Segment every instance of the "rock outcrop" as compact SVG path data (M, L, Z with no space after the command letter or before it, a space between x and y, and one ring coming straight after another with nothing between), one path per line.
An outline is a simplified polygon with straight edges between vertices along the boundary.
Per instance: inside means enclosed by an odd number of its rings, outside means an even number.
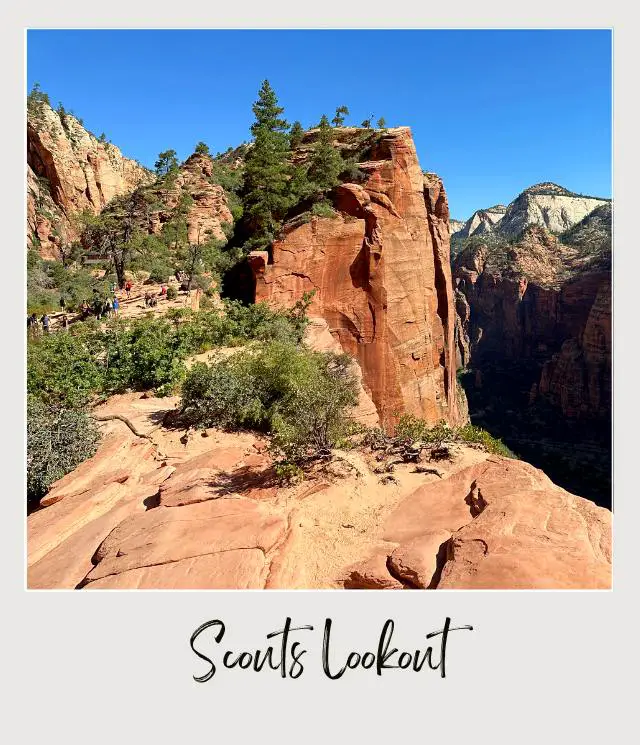
M213 429L190 434L158 425L178 400L126 394L109 399L99 412L124 415L156 442L136 438L119 420L103 423L105 436L95 456L57 483L42 502L43 508L28 517L28 584L29 588L144 589L317 589L324 588L423 589L458 588L531 589L608 588L611 581L611 513L556 486L540 471L523 462L498 457L464 446L455 446L451 461L438 461L437 473L418 473L409 463L396 466L393 482L375 476L373 454L361 449L335 453L337 459L326 469L310 473L301 484L285 485L275 480L265 441L250 433L227 433Z
M233 219L223 187L213 182L213 165L211 157L205 154L194 153L180 166L174 178L156 183L145 189L145 205L138 215L139 227L151 234L159 234L166 222L170 220L182 197L189 197L190 203L186 212L186 221L189 241L196 244L198 240L204 242L208 236L220 240L225 240L224 226L233 226Z
M456 247L463 239L494 233L507 238L517 238L528 228L534 226L544 228L553 234L560 234L570 229L599 207L606 206L610 209L610 200L576 194L556 184L546 182L531 186L518 195L508 206L500 205L478 210L462 225L451 231Z
M526 228L533 225L543 227L553 233L561 233L571 228L599 206L610 204L610 200L584 196L573 193L553 183L541 183L528 188L510 203L497 229L503 236L516 237Z
M115 145L98 139L86 130L72 114L60 114L45 103L39 103L28 113L27 126L27 206L29 239L44 258L59 258L61 245L71 242L79 237L74 217L85 210L97 215L115 197L129 193L142 184L150 183L154 177L149 171L135 161L125 157Z
M484 209L478 210L466 221L456 233L456 238L466 238L473 235L479 235L491 232L495 230L504 216L508 208L503 205L497 205Z
M332 195L336 213L333 217L310 217L309 222L294 221L285 226L284 238L273 243L271 254L253 254L250 259L256 282L255 298L288 307L307 291L316 290L309 314L324 318L344 351L354 356L362 368L364 388L375 404L382 424L391 425L402 412L412 413L434 423L443 418L453 424L460 420L455 373L454 327L455 313L449 261L449 215L446 195L440 179L432 174L422 174L409 128L395 128L379 134L357 167L367 175L363 184L347 183L338 186ZM343 129L338 135L346 139L359 131Z

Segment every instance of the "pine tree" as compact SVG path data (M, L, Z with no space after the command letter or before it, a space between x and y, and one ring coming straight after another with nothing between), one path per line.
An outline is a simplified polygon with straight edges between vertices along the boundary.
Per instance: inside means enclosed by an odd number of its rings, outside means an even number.
M335 127L342 127L344 123L344 117L349 115L349 110L347 106L342 105L336 108L335 116L332 121Z
M325 192L335 186L339 181L338 177L345 165L340 152L333 145L333 135L327 116L323 115L319 125L318 138L315 145L308 174L309 178L316 186L318 191Z
M207 155L211 154L210 153L209 148L207 144L201 141L199 142L198 142L195 148L195 153Z
M372 127L372 121L373 115L371 115L371 117L366 119L362 121L361 126L362 127L366 129L371 129Z
M300 122L296 120L292 125L289 136L291 150L295 148L301 143L304 131Z
M251 130L254 137L253 147L248 151L245 164L244 180L245 227L251 235L250 247L265 247L273 241L288 206L288 182L290 169L288 160L289 150L288 123L280 117L284 109L279 107L276 95L266 79L260 90L258 99L253 106L253 111L256 118Z
M377 122L377 128L380 129L385 129L386 127L386 122L384 118L382 117L380 117Z
M172 172L177 170L178 166L177 155L175 150L171 149L163 152L159 154L158 159L155 164L155 168L156 174L160 177L164 176Z

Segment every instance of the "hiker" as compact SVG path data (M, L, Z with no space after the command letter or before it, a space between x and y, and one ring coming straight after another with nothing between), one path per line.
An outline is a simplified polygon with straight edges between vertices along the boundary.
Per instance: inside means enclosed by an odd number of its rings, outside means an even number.
M130 299L131 294L132 284L130 280L127 280L125 287L127 298Z
M49 317L46 312L45 312L41 318L40 321L41 321L44 333L49 333L49 327L50 321Z
M66 314L63 314L62 319L62 327L65 332L68 332L69 326L68 318Z
M97 319L100 320L102 315L102 302L99 297L95 297L93 305L93 311Z
M148 307L150 298L150 294L149 291L145 291L144 298L145 307Z
M111 287L111 294L115 295L117 287L116 282L112 282Z
M63 313L65 311L65 307L66 305L64 296L61 296L59 302L61 310Z
M113 300L113 311L115 316L119 315L118 314L119 308L119 301L116 295Z
M33 336L37 336L39 330L38 325L38 320L37 315L34 311L30 317L30 322L31 320L30 326L31 332Z
M27 315L27 332L32 335L33 333L34 328L33 323L33 316L31 315Z
M108 318L110 317L113 310L113 306L111 301L112 300L108 299L105 301L105 305L106 317Z
M167 288L166 285L163 284L161 287L160 296L162 297L166 296L167 292Z

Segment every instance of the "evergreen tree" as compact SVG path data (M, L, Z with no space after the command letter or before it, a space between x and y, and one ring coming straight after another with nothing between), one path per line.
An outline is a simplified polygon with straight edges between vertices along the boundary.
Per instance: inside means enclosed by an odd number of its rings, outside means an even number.
M176 171L178 167L178 163L175 150L171 149L163 152L159 154L158 159L155 164L155 168L156 174L160 177L167 175L171 172Z
M362 127L366 129L371 129L372 127L372 121L373 115L371 115L371 117L366 119L362 121L361 126Z
M319 132L312 156L308 174L309 178L317 188L318 191L326 192L338 183L338 177L345 165L340 152L333 145L333 135L327 116L323 115L319 125Z
M349 110L347 106L342 105L336 108L335 116L332 121L335 127L342 127L344 123L344 117L349 115Z
M377 128L380 129L385 129L386 127L386 122L384 118L382 117L380 117L377 122Z
M296 121L292 125L289 136L291 150L295 148L301 143L304 132L300 122Z
M281 116L283 109L278 106L277 96L266 79L259 92L259 97L252 107L256 119L250 130L254 137L254 146L247 152L244 174L244 206L245 228L251 236L250 247L265 247L273 241L289 204L288 191L288 182L290 169L288 160L289 150L288 124Z
M207 155L211 154L210 153L209 148L207 144L201 141L196 145L195 149L195 153Z

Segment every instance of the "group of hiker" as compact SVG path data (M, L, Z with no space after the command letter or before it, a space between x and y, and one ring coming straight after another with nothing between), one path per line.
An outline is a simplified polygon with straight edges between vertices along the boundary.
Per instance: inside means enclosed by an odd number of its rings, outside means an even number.
M93 297L91 301L84 300L80 307L81 320L85 320L91 316L95 316L97 320L114 316L118 316L120 308L120 302L116 293L118 287L114 281L110 287L110 296L106 297L100 295L97 289L93 290ZM39 319L35 312L27 316L27 330L32 336L50 332L51 319L46 311ZM60 323L64 331L68 331L69 325L69 320L66 313L66 302L65 297L61 296L59 303L61 311ZM147 291L144 295L144 301L145 307L156 307L159 299L151 292ZM125 284L124 288L127 298L131 299L132 283L129 279ZM158 296L162 298L167 298L167 285L163 283Z
M144 295L144 301L145 307L157 307L157 297L148 291L146 291ZM163 284L159 294L161 298L167 298L167 288L165 284Z

